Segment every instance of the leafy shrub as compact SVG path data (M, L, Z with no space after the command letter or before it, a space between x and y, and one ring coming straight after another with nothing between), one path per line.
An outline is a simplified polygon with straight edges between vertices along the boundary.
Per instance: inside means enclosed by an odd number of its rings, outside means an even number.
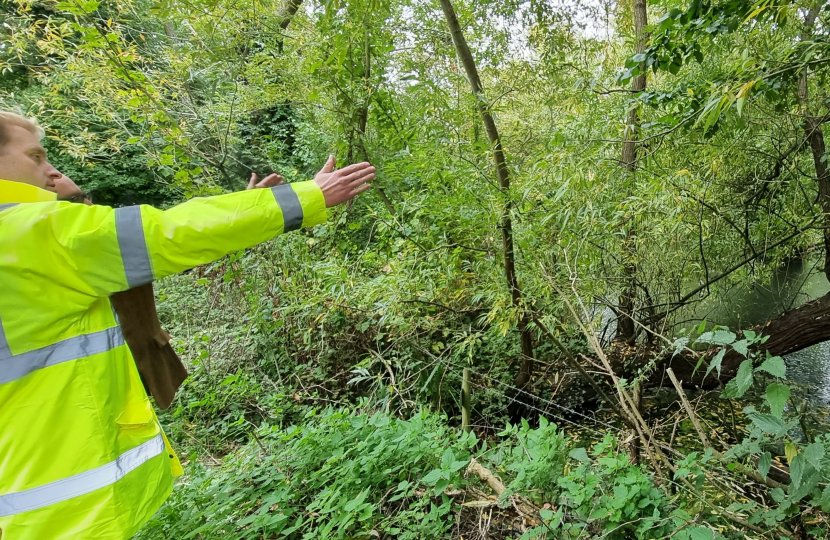
M554 519L551 524L552 528L558 527L567 533L582 534L585 529L609 539L640 538L659 538L666 533L667 526L664 519L668 513L666 494L655 486L651 476L640 467L630 464L628 454L620 451L614 439L607 435L604 440L593 447L592 452L594 459L590 459L585 448L576 448L568 454L579 464L570 473L556 481L561 490L559 497L561 517L566 511L570 520Z
M175 489L169 502L139 534L138 539L178 538L260 538L281 535L291 539L350 538L379 530L400 539L441 538L453 524L451 498L442 493L449 486L461 487L465 484L460 472L470 459L469 451L477 442L473 434L460 434L446 427L446 418L424 412L404 421L382 414L367 415L329 408L322 411L309 410L301 425L284 428L268 427L259 429L255 440L224 458L219 466L191 465L184 483Z

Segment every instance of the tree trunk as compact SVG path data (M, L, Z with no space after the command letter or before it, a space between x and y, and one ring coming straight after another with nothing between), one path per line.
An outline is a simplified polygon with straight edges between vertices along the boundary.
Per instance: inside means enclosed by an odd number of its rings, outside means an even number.
M441 0L441 6L448 24L457 55L463 65L466 75L471 87L484 128L491 145L500 188L504 201L499 226L501 230L505 275L513 306L521 313L518 324L520 334L522 355L519 371L515 381L515 386L521 389L529 383L533 372L533 348L529 325L529 318L522 305L522 291L516 277L513 233L511 216L513 206L510 196L510 177L498 130L483 92L483 88L474 59L459 25L451 0Z
M368 126L368 121L370 102L370 91L372 54L370 33L368 26L365 30L364 43L363 72L363 87L366 91L365 99L356 112L354 125L352 126L349 140L348 161L353 163L353 150L356 145L364 161L371 161L366 148L364 139ZM374 183L375 190L381 199L384 205L392 215L397 215L394 206L382 187L378 186L376 180Z
M633 345L638 333L634 318L636 305L636 226L632 220L626 223L625 238L623 248L623 291L620 296L617 314L617 338ZM626 122L621 161L625 167L629 194L633 189L637 164L637 142L640 126L639 107L633 103ZM647 0L633 0L633 7L635 30L637 41L636 52L641 53L645 50L647 39L645 29L647 25ZM645 67L641 66L643 73L633 79L631 91L634 96L646 88L646 77Z
M798 84L798 100L804 114L804 127L805 137L811 149L815 168L819 194L819 204L824 217L824 229L823 233L825 257L824 272L826 277L830 280L830 172L828 172L826 150L821 123L811 112L808 100L808 70L806 66ZM812 32L818 13L824 3L820 1L811 7L805 19L802 40L812 39Z
M279 26L282 30L286 30L302 4L302 0L289 0L279 15ZM282 44L280 40L280 47Z
M759 345L759 351L778 356L789 354L830 339L830 293L807 303L798 308L787 311L778 317L756 326L751 329L760 335L769 336L766 342ZM695 372L695 367L699 360L687 354L678 355L673 358L667 358L665 364L670 365L679 378L687 385L708 388L716 387L720 383L726 383L735 375L744 357L738 353L730 350L723 359L720 378L714 371L704 379L706 362ZM651 381L657 385L662 378L662 369L658 369ZM713 349L705 354L705 361L711 360L720 349Z

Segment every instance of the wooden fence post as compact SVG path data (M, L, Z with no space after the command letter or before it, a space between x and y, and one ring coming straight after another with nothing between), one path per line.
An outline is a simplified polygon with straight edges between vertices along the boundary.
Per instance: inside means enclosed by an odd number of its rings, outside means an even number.
M470 400L471 396L470 383L470 372L469 368L464 368L463 373L461 397L462 419L462 429L466 432L470 432Z

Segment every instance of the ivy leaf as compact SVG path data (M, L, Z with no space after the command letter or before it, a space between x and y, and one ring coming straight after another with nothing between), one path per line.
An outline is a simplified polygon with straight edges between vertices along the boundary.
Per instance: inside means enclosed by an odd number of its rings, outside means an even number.
M785 385L777 383L771 383L766 389L765 396L770 408L772 415L781 418L783 413L784 407L790 396L790 388Z
M767 477L769 471L771 467L772 457L770 452L766 452L759 457L758 470L762 477Z
M755 371L764 371L776 377L782 378L786 378L786 366L782 358L778 356L773 356L764 361Z

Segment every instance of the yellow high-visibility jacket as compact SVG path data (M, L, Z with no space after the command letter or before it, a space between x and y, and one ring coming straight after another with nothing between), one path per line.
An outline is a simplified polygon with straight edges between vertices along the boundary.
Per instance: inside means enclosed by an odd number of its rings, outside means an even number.
M326 218L324 195L314 182L304 182L189 201L164 212L145 205L115 209L54 201L54 194L27 185L0 180L0 532L0 540L101 540L130 538L157 510L172 490L173 476L182 470L159 425L109 301L110 295L217 259L227 254L263 242L280 233L323 222Z

